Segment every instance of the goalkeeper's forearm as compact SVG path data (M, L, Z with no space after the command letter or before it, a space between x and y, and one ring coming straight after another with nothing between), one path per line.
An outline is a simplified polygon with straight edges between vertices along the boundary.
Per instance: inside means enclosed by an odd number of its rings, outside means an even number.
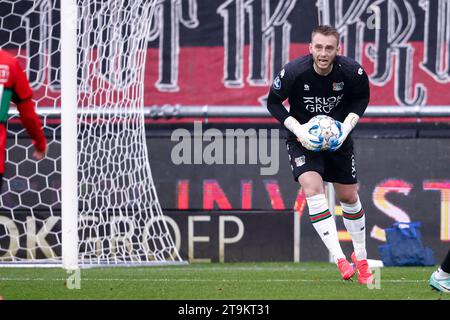
M283 100L275 94L272 92L270 92L267 99L267 108L273 117L277 119L280 123L284 124L284 121L289 117L289 113L283 105Z

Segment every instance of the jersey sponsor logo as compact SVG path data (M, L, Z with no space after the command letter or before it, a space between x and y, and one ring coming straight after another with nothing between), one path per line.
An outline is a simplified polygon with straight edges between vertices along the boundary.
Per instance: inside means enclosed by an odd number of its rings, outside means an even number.
M9 76L9 66L7 65L1 65L0 63L0 84L4 84L4 83L8 82Z
M304 91L309 91L310 89L309 85L308 84L304 84Z
M294 159L295 161L296 166L299 167L305 164L305 156L303 155Z
M273 88L277 90L280 90L281 88L281 80L279 76L277 76L274 81L273 84Z
M325 113L329 113L336 107L337 107L341 100L342 100L343 94L342 94L338 96L324 97L303 97L303 102L307 110L312 113L319 113L317 112Z
M357 73L360 75L364 74L363 73L363 68L359 67L361 68L359 68Z
M332 85L332 90L335 91L339 91L343 90L344 84L344 82L337 82L339 83L333 82Z

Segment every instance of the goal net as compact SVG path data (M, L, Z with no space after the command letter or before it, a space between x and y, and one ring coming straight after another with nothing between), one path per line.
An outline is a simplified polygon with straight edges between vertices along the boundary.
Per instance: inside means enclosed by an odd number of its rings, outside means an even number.
M67 1L45 0L1 0L0 5L0 47L18 57L25 68L34 92L34 98L48 141L48 156L39 162L32 159L33 146L21 124L17 112L11 107L8 131L5 174L0 201L0 264L36 264L61 263L64 234L62 229L61 212L61 182L65 167L61 165L62 154L61 132L64 124L61 120L61 110L70 107L61 101L61 88L64 84L60 68L66 63L61 56L62 38L66 36L60 19L72 19L76 26L76 79L77 131L77 151L73 156L77 166L77 209L72 216L76 222L76 259L79 266L112 265L160 264L182 262L160 206L152 177L147 150L143 107L144 73L148 38L157 5L157 0L77 0L72 15L61 16L61 5L66 5Z

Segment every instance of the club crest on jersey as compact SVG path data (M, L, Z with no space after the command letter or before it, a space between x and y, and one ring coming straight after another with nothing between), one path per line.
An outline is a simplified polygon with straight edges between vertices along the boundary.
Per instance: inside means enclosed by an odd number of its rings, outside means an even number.
M274 81L273 84L273 88L277 90L281 89L281 80L279 76L277 76Z
M3 84L7 82L9 77L9 66L7 65L0 65L0 84Z
M344 84L344 82L338 82L340 83L333 82L332 86L332 90L335 91L339 91L343 90Z

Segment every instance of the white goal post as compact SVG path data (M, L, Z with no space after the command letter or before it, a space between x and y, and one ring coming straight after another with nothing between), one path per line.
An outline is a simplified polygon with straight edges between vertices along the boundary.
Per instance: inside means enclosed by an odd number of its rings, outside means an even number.
M77 23L78 17L77 0L66 0L64 7L61 7L61 60L65 62L61 66L61 110L61 203L61 241L62 263L64 268L69 270L78 268L78 182L77 145L78 130L77 127L78 120L77 113L78 106L77 69Z
M3 0L0 4L0 48L10 51L23 62L35 93L36 107L54 110L41 116L49 147L46 159L36 161L31 157L32 145L23 129L16 125L18 113L11 113L6 154L6 166L3 190L0 199L0 266L31 266L58 265L70 270L80 267L153 265L185 263L179 253L179 243L174 243L169 226L160 206L152 176L145 136L143 86L147 46L158 0L38 0L32 1Z

